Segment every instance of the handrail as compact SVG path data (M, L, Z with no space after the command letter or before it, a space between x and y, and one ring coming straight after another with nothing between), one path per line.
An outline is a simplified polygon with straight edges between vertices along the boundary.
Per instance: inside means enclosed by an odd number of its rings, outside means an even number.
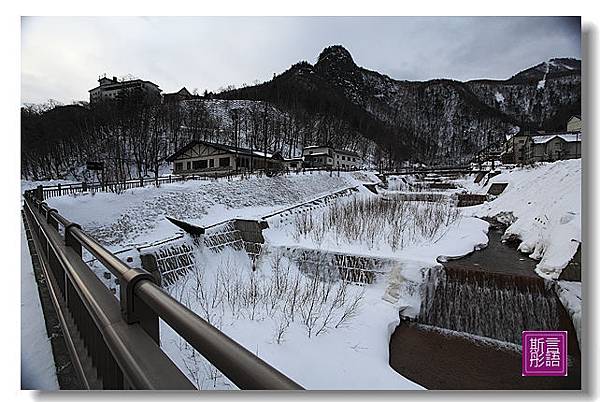
M59 232L52 229L50 225L43 220L43 216L27 199L25 206L29 221L38 233L34 237L36 243L42 242L48 245L46 250L39 250L44 265L50 268L46 273L55 298L63 300L54 308L62 310L66 304L69 309L69 314L75 318L77 327L89 349L94 364L102 366L107 359L113 359L126 377L127 386L139 389L180 389L189 390L195 388L143 329L139 324L129 325L125 323L121 316L118 302L98 278L81 259L77 251L63 243ZM98 335L110 352L110 356L102 352L102 347L96 344ZM113 389L115 383L111 381L103 385ZM100 374L111 378L114 374L104 372ZM62 278L56 268L62 268L64 274ZM66 333L71 334L71 329L63 328ZM79 373L85 379L86 373ZM61 310L61 316L67 315ZM99 372L104 367L98 367ZM69 335L70 341L73 335Z
M302 389L299 385L253 354L170 296L155 284L149 281L139 282L134 291L141 299L194 348L241 389L262 390L297 390Z
M104 368L106 359L113 359L121 370L129 386L142 389L189 389L192 385L159 348L158 319L163 320L235 384L242 389L298 390L302 387L260 359L166 293L154 283L154 278L144 270L130 267L86 233L76 224L63 217L55 210L35 198L36 192L25 191L25 215L34 227L34 236L38 241L39 253L49 261L51 281L52 286L56 275L57 293L62 294L66 304L78 311L70 312L78 320L84 323L82 336L88 336L99 372ZM119 279L120 297L118 301L82 259L82 248L86 249L112 273ZM97 352L95 333L100 334L103 343L110 352L110 356L102 357L102 348ZM58 230L59 224L64 227L64 239ZM94 329L88 329L90 321Z

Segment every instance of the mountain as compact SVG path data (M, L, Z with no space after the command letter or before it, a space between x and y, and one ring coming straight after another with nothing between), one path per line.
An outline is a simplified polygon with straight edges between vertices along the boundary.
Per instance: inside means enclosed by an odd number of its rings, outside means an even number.
M386 157L395 160L419 160L431 163L460 163L470 160L477 151L501 141L521 127L556 129L564 128L569 115L579 113L581 73L579 59L554 59L518 73L506 80L480 80L461 82L452 80L408 81L397 80L356 65L349 51L340 45L324 48L314 65L303 60L264 84L227 91L216 96L225 99L242 99L267 101L291 113L307 113L340 122L340 130L326 130L319 134L317 141L345 148L347 143L360 143L360 138L374 141Z
M580 114L581 106L581 60L565 58L555 58L525 70L504 81L483 80L471 81L466 84L470 90L484 103L515 119L522 125L553 131L564 129L566 121L574 114Z

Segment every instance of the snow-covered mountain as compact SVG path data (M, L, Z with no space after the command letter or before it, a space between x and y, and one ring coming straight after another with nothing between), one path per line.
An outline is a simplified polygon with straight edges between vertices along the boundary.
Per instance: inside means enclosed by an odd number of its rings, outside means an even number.
M356 65L350 53L344 47L335 45L324 49L315 64L301 61L266 83L223 93L221 97L229 99L245 99L266 100L287 110L307 110L312 113L335 116L345 121L359 134L374 141L395 159L421 159L428 162L455 163L468 160L479 150L502 140L521 126L552 129L564 128L568 117L580 111L580 61L572 59L553 59L519 73L504 81L482 80L463 82L448 80L433 80L422 82L401 81ZM352 134L345 136L350 141Z
M565 122L571 115L580 113L581 105L581 60L561 58L547 61L525 70L504 81L483 80L471 81L466 83L470 90L485 104L496 109L517 120L520 124L552 130L564 129Z

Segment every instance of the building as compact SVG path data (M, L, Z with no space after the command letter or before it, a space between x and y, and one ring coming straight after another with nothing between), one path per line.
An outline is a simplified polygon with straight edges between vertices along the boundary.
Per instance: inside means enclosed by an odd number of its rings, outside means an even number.
M304 164L303 158L301 157L295 157L293 158L288 158L283 160L283 164L286 169L292 171L297 171L303 168Z
M303 149L302 155L304 162L304 167L322 167L326 168L329 167L333 167L334 155L332 147L322 146L308 146Z
M522 131L510 137L504 144L504 149L502 153L501 158L502 163L509 164L523 164L527 163L527 158L526 145L531 133Z
M523 130L511 137L505 142L502 157L503 163L526 164L543 161L553 161L563 159L581 158L581 133L582 123L579 115L574 115L566 123L566 132L547 133L543 131L533 131Z
M172 93L167 93L163 94L163 102L166 103L175 103L186 100L194 99L196 97L188 91L185 87L184 87L179 90L179 91Z
M339 150L326 146L308 146L303 149L304 166L308 167L331 168L347 170L351 170L358 169L361 165L361 157L356 153L351 151Z
M266 168L268 170L278 170L283 169L283 157L278 153L265 153L260 151L214 143L200 140L194 140L167 158L166 160L173 164L173 174L180 174L209 173L227 173L233 171L245 171L262 170Z
M548 161L553 161L565 159L581 158L581 133L577 132L572 133L566 132L564 133L556 133L540 135L533 135L528 137L525 146L525 155L526 163L530 163Z
M130 95L139 95L142 99L148 103L160 103L161 99L161 91L159 86L149 81L139 79L123 80L119 81L116 76L111 79L104 75L98 78L99 86L89 90L90 98L90 104L95 104L103 102L118 100L120 96L125 94Z
M581 132L582 128L582 124L581 117L580 115L575 115L570 118L567 123L567 132Z

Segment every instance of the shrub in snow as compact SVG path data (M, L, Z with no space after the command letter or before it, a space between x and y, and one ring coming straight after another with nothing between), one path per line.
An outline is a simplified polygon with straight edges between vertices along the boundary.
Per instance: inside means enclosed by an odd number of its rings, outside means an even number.
M257 260L256 270L252 270L252 263L245 253L227 250L218 254L207 251L198 251L203 254L195 259L200 262L186 275L169 287L168 292L212 325L220 329L235 322L242 323L246 321L257 322L272 328L272 340L278 344L285 342L286 332L293 326L300 329L310 338L347 325L358 314L365 291L365 288L318 274L323 270L317 269L308 277L278 251ZM216 387L218 382L225 380L208 362L184 341L177 337L176 345L180 352L180 358L190 378L199 388Z
M410 201L402 194L392 194L381 197L356 197L347 202L337 201L324 212L313 212L309 211L299 214L294 218L292 234L294 240L298 241L302 238L308 238L318 245L327 237L333 237L338 244L342 242L349 243L357 241L372 249L381 245L387 245L393 250L401 249L408 245L423 240L432 240L443 228L448 226L458 218L459 214L458 210L454 204L443 200L433 201Z

